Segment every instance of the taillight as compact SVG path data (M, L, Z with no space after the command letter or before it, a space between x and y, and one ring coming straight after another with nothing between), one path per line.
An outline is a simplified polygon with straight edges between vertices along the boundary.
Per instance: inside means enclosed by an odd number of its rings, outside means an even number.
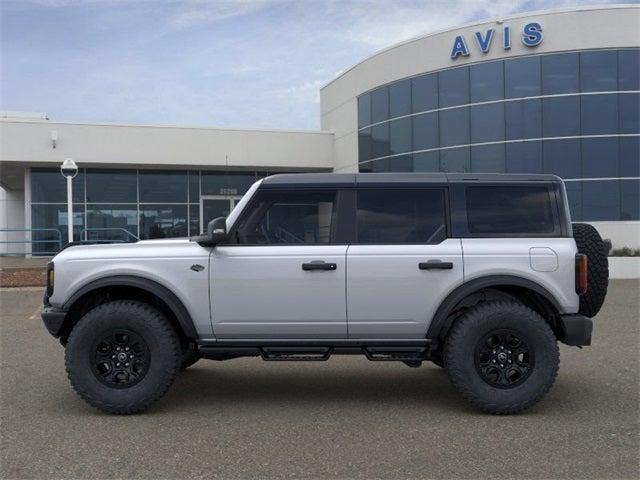
M588 259L587 255L583 254L576 254L575 261L575 290L578 295L582 295L587 292L588 284Z

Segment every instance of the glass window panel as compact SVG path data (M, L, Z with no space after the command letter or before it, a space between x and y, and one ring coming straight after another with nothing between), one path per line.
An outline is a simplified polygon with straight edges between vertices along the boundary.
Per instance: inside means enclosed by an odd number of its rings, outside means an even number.
M100 203L114 203L137 202L137 174L135 170L87 170L87 202Z
M239 172L201 171L202 195L243 195L255 181L255 172Z
M199 202L200 196L200 180L198 171L189 171L189 202Z
M365 244L379 244L392 243L396 244L413 243L438 243L446 238L446 228L444 194L443 189L422 189L418 190L400 189L390 189L385 191L373 190L358 190L357 195L357 242Z
M506 153L506 171L509 173L543 173L542 160L542 154L543 146L541 141L532 141L530 142L520 142L508 143L505 145Z
M506 139L537 138L542 137L542 99L532 99L530 100L523 100L507 102L505 104Z
M435 148L439 147L438 115L437 111L432 113L417 115L412 118L413 134L413 150L419 150Z
M612 134L618 132L618 96L615 94L607 95L586 95L581 97L581 131L583 135L602 134Z
M365 94L358 97L358 127L360 128L371 124L371 98L369 94Z
M566 182L565 186L567 194L571 217L572 221L582 221L582 182Z
M437 109L438 107L438 77L435 73L414 78L411 80L412 96L412 111L414 113Z
M389 87L390 107L390 118L406 115L411 113L411 80L403 80L394 84Z
M371 128L367 128L360 131L358 135L358 157L360 162L370 159L372 156L372 149Z
M620 220L640 220L640 181L636 180L620 180L621 198L621 207Z
M413 163L411 155L400 155L402 156L392 157L388 159L388 171L393 172L413 172Z
M545 98L542 105L543 117L543 137L572 136L576 136L580 135L580 99L578 96L572 97Z
M476 234L547 234L554 233L556 229L549 190L546 186L474 186L466 188L466 206L469 232Z
M141 205L140 210L140 238L145 239L183 237L188 236L188 228L187 205Z
M389 123L390 135L390 146L391 154L405 153L411 151L412 147L412 122L410 117L408 117L392 121Z
M518 59L505 61L505 94L506 98L514 98L534 96L539 96L541 91L540 80L540 57L527 57Z
M468 67L463 67L439 72L439 108L469 103L469 71Z
M579 57L577 53L547 55L541 56L542 86L542 95L566 93L573 93L579 91Z
M427 152L417 153L413 155L413 170L416 172L439 172L440 168L439 151L433 151Z
M281 191L266 191L259 194L256 200L249 205L247 214L238 228L238 239L240 244L326 244L332 241L332 233L335 227L336 212L335 207L336 191L309 192Z
M501 103L471 106L471 143L478 143L504 140L505 134L504 103Z
M68 236L68 218L66 205L41 205L32 205L31 210L31 220L33 229L54 229L58 231L33 231L31 235L32 243L31 247L33 255L51 254L56 253L69 241ZM78 241L84 226L84 206L81 204L73 204L73 220L74 240ZM16 244L9 244L9 248L16 250L15 245L23 246Z
M580 71L581 91L585 92L596 91L616 91L618 78L617 67L618 60L616 51L593 51L589 52L580 52Z
M557 175L562 178L572 179L581 178L580 139L564 139L562 140L549 140L543 142L543 161L544 173L548 173Z
M31 202L56 203L67 203L66 179L61 173L59 169L37 169L31 169ZM72 179L72 190L73 202L79 202L84 203L84 169L79 169L78 174Z
M619 177L619 150L618 137L611 138L585 138L581 140L582 150L582 176L585 178L594 178Z
M87 209L87 236L92 239L101 240L125 242L134 240L126 231L138 237L138 217L136 204L129 205L90 205Z
M200 234L200 208L199 204L189 204L189 236L194 236Z
M390 159L379 159L381 160L376 160L359 165L359 171L362 172L376 173L385 172L390 172L391 170L390 163Z
M186 171L149 171L139 170L139 194L140 202L165 202L176 203L188 201L188 180Z
M504 74L502 61L497 61L478 64L470 67L470 93L471 103L501 99L504 98Z
M640 90L640 49L634 49L632 50L622 50L618 51L618 90Z
M479 173L483 172L492 173L504 173L506 169L505 164L505 146L503 143L495 145L471 146L471 171Z
M620 137L620 175L623 177L640 177L640 137Z
M382 156L386 156L390 154L389 136L389 123L385 123L383 124L377 125L371 128L372 148L372 158L374 158Z
M441 171L446 172L470 172L470 147L462 147L460 148L456 148L440 150L440 159Z
M358 157L360 162L368 160L372 157L372 149L371 128L367 128L360 131L358 135L359 148Z
M439 112L439 122L440 146L449 146L470 144L469 119L469 107L450 110L444 110Z
M582 198L583 204L582 208L583 220L588 221L620 220L620 188L619 181L584 181L582 187Z
M640 133L640 123L639 119L640 115L640 94L618 94L620 111L620 124L619 133L626 134L636 134Z
M389 119L389 94L388 87L382 87L371 92L371 123L375 123Z

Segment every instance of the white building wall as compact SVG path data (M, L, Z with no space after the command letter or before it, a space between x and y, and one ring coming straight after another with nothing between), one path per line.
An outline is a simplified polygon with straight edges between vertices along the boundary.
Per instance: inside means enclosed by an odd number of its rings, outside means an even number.
M25 253L25 244L21 243L3 243L9 241L22 241L25 237L24 232L9 232L1 230L14 229L25 229L24 208L24 192L19 190L6 190L0 186L0 254L15 253Z

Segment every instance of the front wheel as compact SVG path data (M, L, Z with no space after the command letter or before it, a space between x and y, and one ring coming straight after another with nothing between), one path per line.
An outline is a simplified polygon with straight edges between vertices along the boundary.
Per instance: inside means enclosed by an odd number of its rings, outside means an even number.
M453 384L472 405L487 413L508 414L522 412L537 403L550 389L553 384L559 368L559 351L555 335L544 319L534 311L516 301L485 302L471 309L456 321L448 334L445 345L445 367Z
M164 395L175 378L181 363L181 350L178 336L170 323L158 310L142 302L127 300L122 300L102 304L88 312L73 329L69 337L65 352L66 367L69 379L76 392L89 404L105 412L121 414L135 413L144 410Z

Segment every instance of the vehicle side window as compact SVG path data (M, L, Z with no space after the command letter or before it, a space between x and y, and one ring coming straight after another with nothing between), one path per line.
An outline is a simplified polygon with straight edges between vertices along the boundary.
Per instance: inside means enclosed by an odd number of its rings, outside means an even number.
M238 244L253 245L310 244L327 244L331 242L336 223L336 191L303 192L287 191L264 191L259 193L257 197L248 208L240 222L236 235Z
M516 186L474 186L466 188L466 204L468 229L471 234L551 234L556 231L549 188L545 186Z
M363 244L386 244L421 243L432 244L439 243L447 237L444 193L443 189L432 188L430 189L384 189L358 190L357 195L357 242Z

